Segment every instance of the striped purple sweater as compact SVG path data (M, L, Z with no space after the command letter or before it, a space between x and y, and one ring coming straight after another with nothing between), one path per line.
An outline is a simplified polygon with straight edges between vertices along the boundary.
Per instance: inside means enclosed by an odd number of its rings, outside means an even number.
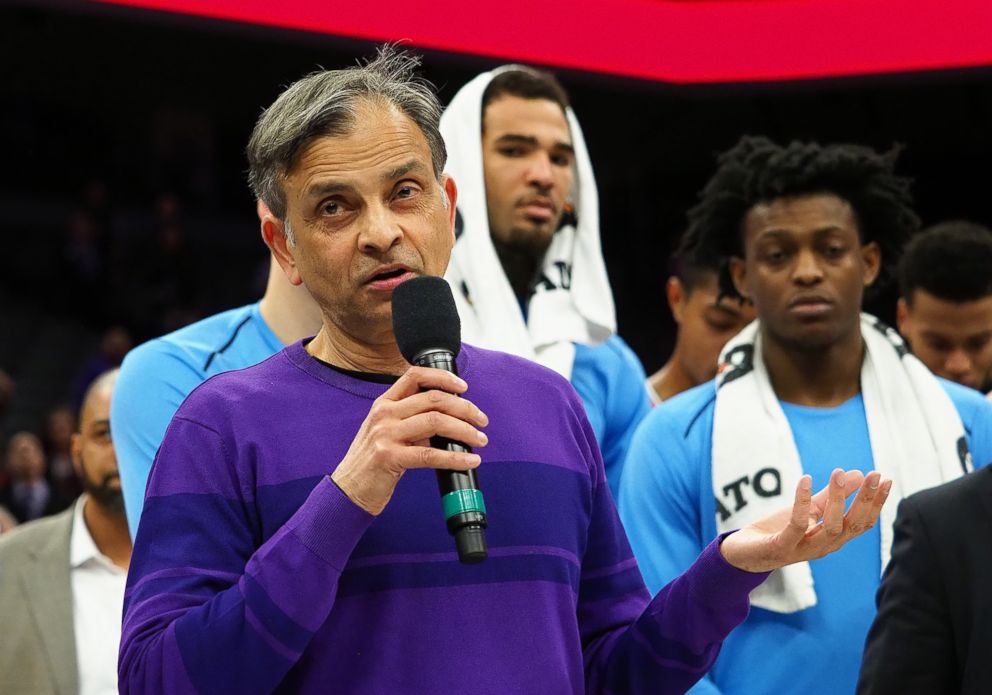
M460 565L444 525L434 471L420 470L405 474L385 512L374 518L353 504L327 477L345 453L373 401L389 387L343 375L314 360L298 342L257 366L212 377L189 396L172 420L153 466L128 580L119 667L121 693L423 693L466 692L481 693L682 692L709 668L725 635L747 616L749 592L766 576L741 572L726 564L714 542L688 571L650 600L613 506L596 443L573 387L557 375L522 359L465 346L457 362L472 399L491 419L480 477L489 513L490 558L477 566Z

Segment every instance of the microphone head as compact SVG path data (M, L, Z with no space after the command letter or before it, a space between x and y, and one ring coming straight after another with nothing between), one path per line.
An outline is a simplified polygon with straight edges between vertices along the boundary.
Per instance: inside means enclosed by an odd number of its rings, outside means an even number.
M450 287L442 277L420 276L404 282L394 288L392 295L392 318L395 338L402 354L407 361L413 364L416 356L426 350L442 349L457 357L461 344L460 321Z

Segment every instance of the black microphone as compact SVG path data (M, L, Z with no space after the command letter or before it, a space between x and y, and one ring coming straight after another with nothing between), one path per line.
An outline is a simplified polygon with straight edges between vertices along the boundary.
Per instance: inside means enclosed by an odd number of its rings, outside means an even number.
M441 369L457 375L456 359L461 347L460 322L449 285L442 278L425 276L411 279L394 288L392 296L392 318L395 337L402 355L412 365ZM448 530L454 537L460 561L466 564L479 563L487 557L485 530L487 526L486 510L475 470L462 471L436 470L442 500L442 504ZM470 453L471 449L463 443L438 436L431 438L431 446L448 451Z

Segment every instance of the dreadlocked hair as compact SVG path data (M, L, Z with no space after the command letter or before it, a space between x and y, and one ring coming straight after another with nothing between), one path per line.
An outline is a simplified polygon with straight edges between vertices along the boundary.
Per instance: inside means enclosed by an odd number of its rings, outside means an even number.
M881 251L882 265L876 286L883 286L894 276L894 269L904 244L920 228L920 221L912 208L909 179L894 174L899 147L882 154L867 147L849 144L826 145L794 141L783 147L761 136L744 136L734 147L719 156L717 170L699 195L699 201L688 213L688 224L678 254L689 257L695 265L719 268L720 296L741 297L733 285L729 271L729 259L734 256L743 257L743 229L745 216L755 205L772 202L776 199L819 194L833 194L849 203L855 215L861 243L877 243Z

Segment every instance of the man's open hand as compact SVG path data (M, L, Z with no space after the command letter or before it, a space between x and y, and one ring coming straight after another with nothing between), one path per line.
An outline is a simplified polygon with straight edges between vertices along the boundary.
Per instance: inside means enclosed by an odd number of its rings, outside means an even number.
M771 571L793 563L820 558L840 548L846 543L874 526L892 485L892 480L882 480L879 472L870 472L866 478L861 472L834 469L828 487L813 496L811 477L804 474L797 487L795 501L792 510L785 508L726 537L721 544L721 553L732 566L751 572ZM847 514L844 513L846 498L857 489L858 493Z

